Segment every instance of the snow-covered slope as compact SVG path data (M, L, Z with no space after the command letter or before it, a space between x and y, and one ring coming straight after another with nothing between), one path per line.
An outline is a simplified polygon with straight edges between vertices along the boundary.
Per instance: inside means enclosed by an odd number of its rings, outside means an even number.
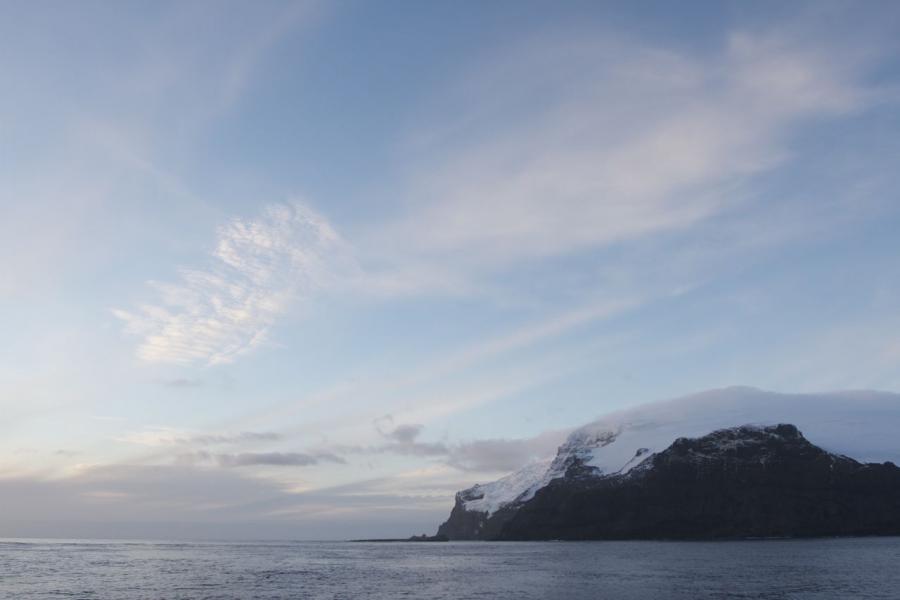
M504 506L525 502L550 481L565 474L567 468L576 461L595 469L594 474L605 475L627 472L657 452L662 451L680 437L699 437L716 430L743 425L771 425L779 423L793 423L810 440L827 451L848 456L863 462L900 462L900 394L860 391L817 394L782 394L744 387L735 387L709 391L672 400L648 404L610 414L573 432L552 460L531 464L495 482L475 486L459 493L466 510L485 513L489 516Z
M549 468L552 461L548 458L542 461L529 463L521 469L493 482L485 484L477 484L464 492L466 510L484 512L490 515L512 500L526 501L532 497L536 491L548 483L552 478Z

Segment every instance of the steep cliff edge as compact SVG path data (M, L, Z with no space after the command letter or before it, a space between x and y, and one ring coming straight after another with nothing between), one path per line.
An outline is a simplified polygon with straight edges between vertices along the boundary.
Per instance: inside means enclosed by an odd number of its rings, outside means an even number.
M548 484L506 521L495 539L631 539L654 538L683 539L900 534L900 469L891 463L866 464L827 452L808 442L795 426L784 424L765 428L745 427L721 430L697 439L681 438L628 474L596 478L562 478Z
M675 399L641 405L611 413L572 432L555 456L528 465L496 481L473 486L458 493L450 517L440 528L440 532L453 539L497 539L510 521L527 505L529 510L544 501L537 498L559 488L622 485L652 464L681 438L704 438L710 433L749 423L762 427L780 423L793 423L820 446L822 451L840 459L846 456L868 463L900 462L900 448L896 432L900 430L900 395L885 392L855 391L809 394L783 394L744 387L733 387L708 391ZM708 481L704 484L711 494L717 491L716 485ZM867 467L868 471L879 472L878 467ZM765 471L769 475L775 477L774 471ZM510 525L510 534L517 525Z
M823 450L809 442L793 424L770 426L744 426L718 430L698 438L679 438L661 452L638 451L629 467L610 474L591 466L585 456L569 456L565 471L516 502L508 503L490 513L466 510L466 502L472 499L462 492L450 517L439 530L452 539L542 540L553 539L695 539L854 535L900 535L900 469L892 463L868 464Z

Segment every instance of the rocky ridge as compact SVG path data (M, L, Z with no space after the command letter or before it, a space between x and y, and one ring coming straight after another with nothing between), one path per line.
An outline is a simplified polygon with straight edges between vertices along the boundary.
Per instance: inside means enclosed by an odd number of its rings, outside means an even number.
M591 464L595 458L591 451L615 440L617 434L590 437L576 436L560 448L558 455L536 489L532 486L512 500L487 511L473 510L466 505L483 499L480 485L459 493L450 517L437 532L451 539L541 540L552 539L687 539L900 534L900 469L892 463L864 463L825 450L809 442L793 424L767 426L743 426L721 429L697 438L681 437L658 453L642 447L618 470L611 473Z

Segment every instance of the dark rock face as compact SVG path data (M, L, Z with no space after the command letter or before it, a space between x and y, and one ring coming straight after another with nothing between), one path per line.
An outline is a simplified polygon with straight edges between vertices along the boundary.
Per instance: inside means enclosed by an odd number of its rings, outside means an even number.
M436 535L443 535L452 540L482 540L499 539L503 525L515 514L516 507L506 507L488 517L487 512L471 511L466 509L464 503L472 498L468 496L469 490L456 493L455 503L448 520L441 524Z
M846 457L828 453L807 441L794 425L779 425L765 428L743 427L721 430L696 439L679 438L667 449L652 456L624 475L592 476L578 465L537 492L531 500L500 512L481 523L477 539L525 540L650 539L696 539L900 534L900 468L891 463L863 464ZM472 535L472 529L465 529L476 516L453 513L441 530L454 540L457 533ZM458 497L454 513L464 512Z

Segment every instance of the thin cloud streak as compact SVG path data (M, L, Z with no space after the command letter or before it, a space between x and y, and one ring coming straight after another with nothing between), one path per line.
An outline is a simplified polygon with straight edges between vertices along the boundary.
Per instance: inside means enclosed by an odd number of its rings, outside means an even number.
M346 460L332 453L308 453L290 452L286 453L278 452L261 453L216 454L203 456L203 458L210 458L222 467L272 466L284 467L299 466L312 466L322 463L345 464Z
M428 406L421 406L421 395L415 391L418 387L461 373L499 358L533 347L539 343L564 335L581 326L614 318L653 300L657 297L630 295L619 299L599 300L587 305L565 310L507 332L478 341L464 348L409 370L410 375L396 375L389 378L350 384L342 384L297 401L292 401L240 419L242 423L266 423L287 418L307 407L354 397L363 393L374 400L394 398L404 392L414 394L423 418L454 411L448 406L446 410L430 405L444 402L427 402ZM467 406L479 402L473 399L495 397L494 393L485 389L474 394L463 404ZM683 293L683 288L659 294L665 296ZM378 418L382 415L364 415L359 420ZM501 389L521 389L515 383L510 387L504 384ZM401 407L395 399L391 406ZM533 377L527 377L519 381L531 381ZM453 406L461 407L458 402L451 402Z
M731 34L720 56L704 57L638 45L627 41L551 40L520 48L486 65L451 97L455 103L488 108L470 110L462 123L429 141L438 154L419 167L423 173L415 179L421 197L434 200L419 203L404 220L387 229L383 242L402 240L437 260L451 252L469 262L469 269L499 269L527 259L556 256L691 227L735 205L728 187L780 165L788 155L789 134L809 120L847 115L872 103L876 94L860 82L865 67L835 52L794 42L788 35ZM544 108L532 111L527 120L507 118L509 107L519 107L529 92L545 96ZM488 128L494 136L477 135L477 128ZM427 156L431 147L416 148Z
M245 431L234 433L193 433L171 428L157 428L128 434L115 439L123 442L152 447L179 446L203 446L278 441L282 439L281 435L275 432L263 432Z

